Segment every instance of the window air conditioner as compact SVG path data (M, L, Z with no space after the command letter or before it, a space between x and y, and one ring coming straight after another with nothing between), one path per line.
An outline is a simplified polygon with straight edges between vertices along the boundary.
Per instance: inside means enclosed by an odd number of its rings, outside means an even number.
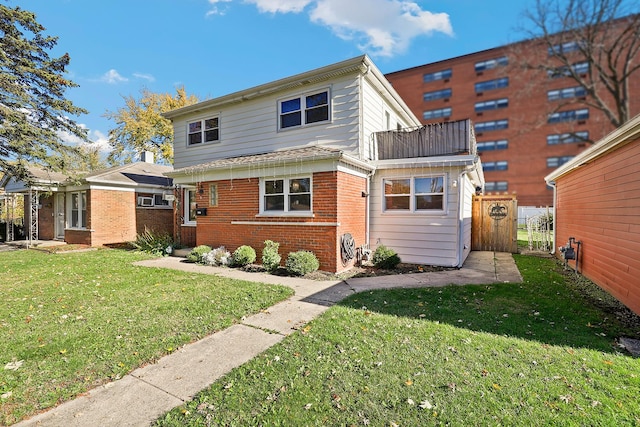
M147 207L154 206L154 201L152 197L147 197L139 196L138 199L138 205L141 206Z

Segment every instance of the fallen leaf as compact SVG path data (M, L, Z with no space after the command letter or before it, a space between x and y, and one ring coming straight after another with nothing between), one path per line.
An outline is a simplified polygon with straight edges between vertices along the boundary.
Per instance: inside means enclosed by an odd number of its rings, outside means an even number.
M410 379L406 381L405 382L406 386L410 386L413 385L413 381Z
M432 409L433 407L433 405L427 400L425 400L421 402L420 405L417 405L422 409Z
M19 361L15 361L9 362L5 365L4 370L11 370L16 371L23 365L24 361L25 360L21 360Z
M309 403L305 405L304 408L305 410L309 410L312 406L312 405L313 404Z
M0 394L0 398L4 400L10 398L12 396L12 392L10 391L5 393L1 395Z
M494 389L496 390L500 390L501 388L502 387L498 384L494 383L493 386Z
M407 401L408 404L412 406L416 404L415 403L411 398L408 398Z

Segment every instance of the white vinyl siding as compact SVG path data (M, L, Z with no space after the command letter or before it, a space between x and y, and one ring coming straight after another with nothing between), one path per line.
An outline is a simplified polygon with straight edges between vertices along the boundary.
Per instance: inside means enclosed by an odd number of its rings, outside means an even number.
M371 200L370 241L371 248L375 250L378 245L382 244L395 250L399 255L403 262L414 263L423 263L426 258L434 265L449 266L458 266L459 227L458 194L459 185L453 186L451 180L457 178L459 171L455 169L431 168L419 168L415 172L415 177L428 176L445 176L445 199L446 207L445 211L436 214L428 212L383 211L384 203L383 198L384 192L382 186L384 179L391 179L406 178L406 170L402 169L392 170L380 170L372 177L370 195Z
M211 111L174 119L174 162L174 168L180 168L200 164L223 158L228 158L315 145L339 148L347 154L358 157L360 138L358 123L359 111L359 88L357 76L345 76L333 82L330 89L331 121L305 126L289 128L284 132L279 131L279 100L290 99L301 94L300 90L226 105L221 111ZM187 135L186 123L210 117L215 114L220 120L220 134L225 136L215 145L187 146L185 139ZM305 88L304 93L316 93L328 89L326 84Z

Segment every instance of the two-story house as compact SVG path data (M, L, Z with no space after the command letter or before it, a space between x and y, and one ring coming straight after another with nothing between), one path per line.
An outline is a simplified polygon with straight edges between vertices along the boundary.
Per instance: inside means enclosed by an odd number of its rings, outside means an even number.
M336 272L350 268L357 257L382 244L396 250L404 262L454 266L463 264L470 247L471 197L483 182L470 121L424 127L369 58L364 55L338 63L165 113L174 125L174 170L168 174L180 188L175 204L177 217L176 238L184 245L224 246L231 251L241 245L250 245L260 252L266 239L279 242L283 259L291 251L308 250L316 253L322 270ZM435 144L442 149L429 150Z

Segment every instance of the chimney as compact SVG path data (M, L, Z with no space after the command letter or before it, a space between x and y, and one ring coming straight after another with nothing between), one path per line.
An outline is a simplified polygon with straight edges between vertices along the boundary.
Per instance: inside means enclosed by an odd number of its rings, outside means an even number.
M154 163L154 156L153 152L149 151L143 151L140 155L140 159L142 162L149 163Z

